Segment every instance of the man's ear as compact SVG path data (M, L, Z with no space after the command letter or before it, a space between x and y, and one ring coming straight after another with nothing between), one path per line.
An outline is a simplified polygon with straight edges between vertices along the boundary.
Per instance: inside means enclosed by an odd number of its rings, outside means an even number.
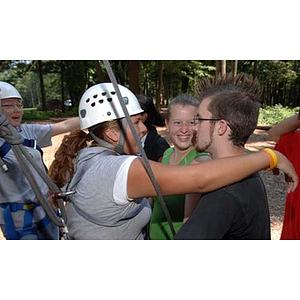
M217 126L218 134L221 135L225 134L227 130L231 130L230 129L226 121L224 120L220 120L219 122L218 120Z
M105 131L104 135L108 138L107 139L113 142L118 142L120 137L120 132L114 128L109 128Z

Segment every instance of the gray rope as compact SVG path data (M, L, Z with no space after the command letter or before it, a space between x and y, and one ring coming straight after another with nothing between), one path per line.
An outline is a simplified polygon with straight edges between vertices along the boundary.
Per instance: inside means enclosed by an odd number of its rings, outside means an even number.
M10 125L8 120L6 116L2 114L0 117L0 137L2 138L11 145L12 150L15 155L17 160L33 191L46 213L54 224L59 227L65 227L65 225L67 218L62 198L57 198L57 202L60 210L62 214L62 218L58 217L50 204L46 199L39 187L27 164L26 158L38 174L44 181L47 185L49 189L53 194L59 196L57 197L63 196L60 190L52 181L46 172L40 168L22 144L24 140L22 136L17 132L16 128Z
M108 73L108 75L115 89L120 103L125 115L127 121L129 125L135 139L139 147L139 150L142 156L145 168L149 176L157 194L159 201L164 213L169 225L173 235L173 237L176 233L175 229L170 216L169 212L167 208L160 189L156 182L155 177L152 170L145 152L143 148L139 137L131 120L130 116L122 98L116 79L110 65L109 61L105 60L104 59L104 64Z

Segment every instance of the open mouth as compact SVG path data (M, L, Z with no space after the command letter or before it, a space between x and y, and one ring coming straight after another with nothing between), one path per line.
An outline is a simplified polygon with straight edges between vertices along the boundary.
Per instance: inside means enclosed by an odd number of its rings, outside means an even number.
M16 122L20 122L21 120L21 116L12 116L11 119L11 121Z
M186 136L177 136L178 139L183 142L190 141L191 137L190 135Z

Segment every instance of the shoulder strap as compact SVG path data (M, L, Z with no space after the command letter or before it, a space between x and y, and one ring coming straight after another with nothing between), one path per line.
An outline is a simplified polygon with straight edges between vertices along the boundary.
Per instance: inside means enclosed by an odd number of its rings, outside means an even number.
M0 148L0 157L2 158L8 153L11 148L11 147L9 143L5 141L1 147Z
M175 147L171 147L167 149L166 149L163 155L163 157L161 163L164 164L169 164L170 159L172 152L173 154L174 148Z
M43 157L43 152L41 148L36 144L36 140L34 139L24 139L23 143L21 144L24 146L36 149L40 152L42 157ZM6 154L10 151L11 147L11 145L7 142L5 141L3 145L0 148L0 157L3 158L4 158ZM47 173L48 171L48 169L43 160L42 160L44 167L46 171Z
M21 144L27 147L30 147L36 149L42 153L40 154L43 154L42 149L36 144L36 140L34 139L24 139L23 143ZM8 153L11 148L11 146L6 140L0 148L0 155L2 159L7 153Z

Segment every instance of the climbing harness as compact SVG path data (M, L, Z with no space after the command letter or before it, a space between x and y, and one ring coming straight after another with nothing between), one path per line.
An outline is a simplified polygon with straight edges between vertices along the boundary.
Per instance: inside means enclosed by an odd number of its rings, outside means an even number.
M176 232L168 210L164 200L160 189L156 181L148 159L142 146L140 139L132 122L126 106L124 102L119 88L115 77L108 60L104 60L103 62L107 71L109 77L111 82L113 85L117 94L118 99L125 115L125 117L132 132L135 140L139 147L140 153L142 157L144 164L144 166L147 172L156 191L160 204L162 208L171 230L173 237L176 233Z
M5 141L4 145L1 151L5 155L8 151L12 150L20 166L40 204L46 212L47 218L55 225L59 227L64 238L67 239L67 235L68 231L66 226L67 220L63 199L69 194L74 192L70 192L66 194L61 191L52 181L46 172L40 168L25 148L23 143L27 146L35 147L38 149L34 140L24 140L13 126L10 125L7 118L4 114L0 114L0 137L4 139ZM27 164L27 160L29 162L48 187L52 198L57 202L60 213L57 213L50 204L41 191ZM29 211L27 203L14 206L8 203L8 205L1 205L7 213L5 217L9 225L12 220L8 215L8 210L12 208L12 211L21 210L25 210L25 216L24 223L29 223ZM0 159L0 165L5 172L7 172L8 168L1 157ZM16 234L11 234L12 238L17 238ZM39 225L45 225L46 220Z
M5 225L5 235L8 240L16 240L20 239L25 236L31 234L37 235L37 229L41 229L48 225L51 221L47 215L41 220L36 223L36 227L32 227L33 221L33 213L35 208L40 206L40 204L31 202L29 203L0 203L0 207L3 208L3 213ZM24 211L24 218L23 225L22 229L16 230L14 222L11 214L18 211Z

